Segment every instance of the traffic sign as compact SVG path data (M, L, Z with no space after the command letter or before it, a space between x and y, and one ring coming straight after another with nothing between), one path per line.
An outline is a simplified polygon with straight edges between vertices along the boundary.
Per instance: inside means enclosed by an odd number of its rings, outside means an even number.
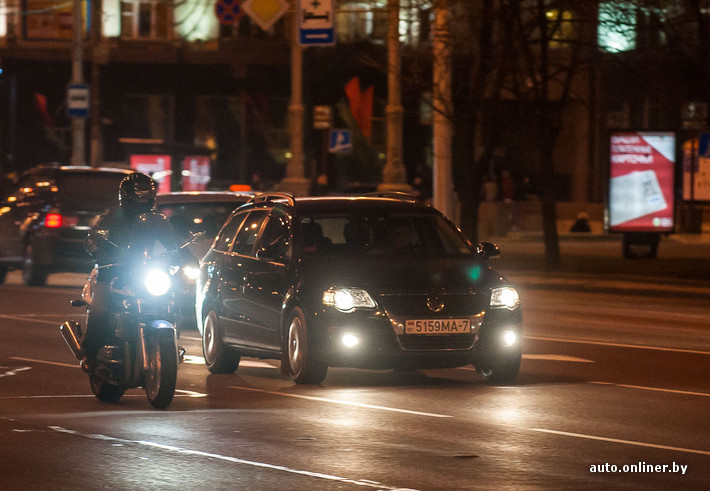
M244 13L240 6L240 0L218 0L215 5L215 13L221 25L232 25L238 23Z
M330 133L329 146L328 151L331 153L351 153L353 148L352 137L352 132L347 129L333 129Z
M89 114L90 101L88 84L72 84L68 86L67 93L67 117L72 118L88 118Z
M332 112L330 106L314 106L313 111L313 129L326 129L330 128L332 121Z
M289 3L285 0L245 0L241 6L243 11L265 31L270 30L274 23L279 20L284 13L289 9Z
M299 43L302 45L331 45L335 44L334 13L334 0L299 0L297 5L299 24Z

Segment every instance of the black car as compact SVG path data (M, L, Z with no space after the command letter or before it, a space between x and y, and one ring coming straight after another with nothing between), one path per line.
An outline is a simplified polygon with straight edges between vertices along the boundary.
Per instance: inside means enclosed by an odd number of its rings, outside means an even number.
M488 258L499 254L498 247L487 242L475 246L439 211L412 198L366 197L299 198L275 193L259 196L232 214L203 260L197 287L196 309L206 365L211 373L231 373L238 368L241 355L280 359L282 372L298 383L321 383L329 366L409 370L463 366L471 363L489 381L503 383L513 381L519 370L522 353L522 316L517 289L485 263Z
M197 259L201 259L209 249L215 237L226 220L235 209L249 201L256 194L245 191L236 192L226 191L176 191L157 195L155 205L157 211L167 216L179 236L187 242L191 238L190 234L203 233L203 237L189 244L188 248ZM198 272L196 268L186 267L183 271L184 288L179 291L183 292L177 299L179 307L179 314L176 321L178 335L185 329L196 330L196 322L194 309L195 301L195 282Z
M121 180L134 170L122 168L95 168L80 166L64 166L47 164L35 167L20 176L13 190L0 204L0 284L4 281L8 271L21 268L24 283L33 286L43 286L49 274L55 272L89 272L94 262L84 248L84 241L90 228L104 211L118 205L118 191Z
M161 193L157 195L155 205L157 211L167 216L178 234L183 238L188 239L190 233L197 233L204 232L204 239L190 244L189 249L199 260L205 255L225 221L235 209L249 201L256 194L248 191L233 192L229 191L176 191L167 193Z

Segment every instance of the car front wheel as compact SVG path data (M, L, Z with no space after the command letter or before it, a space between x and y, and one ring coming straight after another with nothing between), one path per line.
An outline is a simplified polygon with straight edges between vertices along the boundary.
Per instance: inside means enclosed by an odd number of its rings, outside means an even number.
M214 311L210 311L205 318L202 336L202 343L204 359L209 372L216 374L230 374L236 371L239 365L241 355L224 345L217 315Z
M328 366L318 355L315 349L313 349L313 343L309 339L305 315L301 309L296 307L291 315L287 335L287 346L288 354L287 359L291 378L298 384L320 384L326 377Z
M522 356L520 355L509 357L490 363L476 367L478 372L481 373L486 381L495 384L508 384L514 382L519 372Z

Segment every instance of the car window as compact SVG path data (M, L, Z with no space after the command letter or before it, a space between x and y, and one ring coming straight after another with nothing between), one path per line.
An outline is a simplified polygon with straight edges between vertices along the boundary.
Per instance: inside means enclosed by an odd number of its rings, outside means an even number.
M327 254L342 254L346 255L361 254L394 255L405 252L422 255L471 255L473 251L455 228L438 215L430 213L400 214L373 213L361 215L325 215L305 217L301 220L301 252L304 256Z
M283 211L275 209L270 214L258 243L257 249L266 259L278 260L286 258L289 254L290 246L289 218Z
M57 197L62 206L69 209L74 209L101 212L118 206L118 192L121 181L125 178L126 174L119 172L66 172L58 175L56 179L56 189Z
M245 221L242 224L239 230L232 246L231 252L242 255L251 255L255 243L264 221L268 215L268 210L254 210L249 215Z
M216 238L214 245L214 250L224 252L228 252L241 225L248 214L248 212L242 212L231 217L223 227Z
M211 237L215 236L231 213L243 203L235 201L216 201L212 202L188 203L178 203L158 204L157 208L159 212L164 214L170 219L171 223L177 232L183 237L187 237L189 233L206 232L206 236Z

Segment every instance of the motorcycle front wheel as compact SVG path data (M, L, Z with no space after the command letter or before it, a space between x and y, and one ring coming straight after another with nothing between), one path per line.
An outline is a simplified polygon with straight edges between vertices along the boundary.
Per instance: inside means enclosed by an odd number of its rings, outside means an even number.
M145 376L145 382L144 387L146 395L151 405L157 409L162 409L167 407L171 402L173 398L177 379L178 359L177 350L174 337L164 336L160 336L155 341L148 344L147 348L148 366L148 370Z
M109 383L97 375L92 373L89 377L92 391L97 398L102 402L115 403L122 397L125 391L125 388L115 385Z

